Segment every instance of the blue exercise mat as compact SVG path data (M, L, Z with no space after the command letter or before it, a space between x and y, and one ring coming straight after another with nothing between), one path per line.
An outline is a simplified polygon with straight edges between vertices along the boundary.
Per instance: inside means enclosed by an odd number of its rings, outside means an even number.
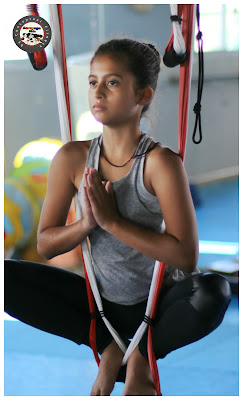
M80 346L70 341L41 331L15 320L4 320L4 343L5 347L4 370L4 396L88 396L97 373L97 366L91 350L86 346ZM237 396L239 392L238 342L239 338L238 298L234 295L223 322L214 332L199 341L186 346L171 353L163 360L158 360L158 365L163 395L172 396ZM117 383L112 395L121 397L124 384Z
M15 320L4 320L4 344L5 348L4 363L4 396L89 396L98 369L91 350L85 346L80 346L70 341L38 330ZM165 359L158 362L162 394L168 396L239 396L239 317L238 296L233 296L223 322L214 332L199 341L172 352ZM200 199L200 205L196 210L200 240L238 242L238 178L213 184L199 187L197 192ZM211 262L223 258L218 255L201 254L199 258L199 266L206 268ZM112 395L121 397L124 384L116 383Z

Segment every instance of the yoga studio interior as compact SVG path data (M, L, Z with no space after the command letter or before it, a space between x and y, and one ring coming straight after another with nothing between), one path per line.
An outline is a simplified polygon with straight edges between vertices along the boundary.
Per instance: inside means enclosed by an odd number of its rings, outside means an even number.
M210 271L221 275L228 280L232 294L231 300L222 323L210 334L195 342L175 350L157 362L162 394L166 396L239 396L239 7L233 1L223 4L206 2L194 7L193 14L189 92L184 164L188 178L197 220L199 239L199 255L197 267L202 272ZM54 44L55 36L49 4L38 4L38 14L50 24L52 35L50 42L45 48L47 63L43 68L35 69L27 52L18 47L13 39L13 28L21 18L31 13L21 1L13 7L9 4L8 18L3 21L5 31L4 68L4 258L32 261L53 266L85 276L80 246L66 253L47 260L37 253L37 231L40 214L46 192L48 171L53 158L62 145L60 118L56 85ZM88 78L91 58L95 50L102 42L115 38L126 37L155 44L162 58L172 33L173 20L169 4L78 4L62 4L62 11L66 66L68 79L73 140L84 141L93 139L102 133L102 124L96 121L89 110L88 95ZM89 396L97 373L98 367L91 348L32 327L4 313L4 396ZM180 71L183 63L168 68L162 61L156 93L147 114L141 121L141 129L153 137L156 141L178 153L179 86L181 82ZM122 396L124 383L116 382L111 396ZM75 206L72 202L66 224L75 222ZM200 25L198 29L197 10L200 16ZM197 34L200 29L201 40Z

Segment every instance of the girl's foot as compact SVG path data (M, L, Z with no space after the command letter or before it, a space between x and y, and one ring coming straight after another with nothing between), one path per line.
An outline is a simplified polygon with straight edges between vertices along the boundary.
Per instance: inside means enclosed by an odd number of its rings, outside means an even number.
M93 385L90 396L109 396L111 393L114 387L118 373L120 369L122 360L124 355L114 340L110 344L104 351L101 356L98 374L96 379Z
M126 379L123 394L125 396L156 396L157 394L153 382L152 376L149 365L148 361L143 357L139 351L138 346L129 358L127 368Z

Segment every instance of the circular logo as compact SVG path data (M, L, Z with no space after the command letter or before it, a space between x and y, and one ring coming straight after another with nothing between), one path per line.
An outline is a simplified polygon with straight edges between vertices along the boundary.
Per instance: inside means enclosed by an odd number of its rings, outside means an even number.
M50 26L46 20L39 16L31 15L32 16L27 16L20 19L15 25L13 29L13 37L14 41L19 48L24 51L32 53L41 51L48 45L51 39L51 30Z

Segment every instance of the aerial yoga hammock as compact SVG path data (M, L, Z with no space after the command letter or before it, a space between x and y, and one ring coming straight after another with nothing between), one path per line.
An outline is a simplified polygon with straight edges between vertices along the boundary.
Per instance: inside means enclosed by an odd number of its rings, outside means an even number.
M153 322L155 315L158 298L163 279L166 264L156 261L155 265L144 319L138 329L128 347L124 344L119 335L106 318L103 310L102 301L98 289L92 265L92 262L87 240L86 238L81 244L82 254L91 319L89 339L91 347L98 365L99 365L99 358L96 346L96 330L95 301L103 321L119 346L124 353L122 365L126 364L129 357L140 341L148 326L148 358L157 395L161 396L160 384L158 370L152 344ZM169 67L173 67L180 64L179 93L178 137L179 154L184 161L186 139L188 120L188 113L191 77L192 41L194 18L194 4L180 4L171 6L172 33L169 42L166 48L163 62ZM51 4L50 10L54 63L54 67L61 134L63 144L72 141L71 115L64 38L64 33L62 13L62 6ZM196 115L196 122L193 137L193 141L198 144L201 140L200 105L203 79L201 78L197 102L194 108ZM76 219L82 218L82 212L76 196L75 205ZM195 141L195 134L197 121L199 121L200 137L199 141ZM199 29L199 6L197 6L197 13L198 31ZM201 33L199 30L197 39L201 41ZM203 71L201 67L201 77Z

